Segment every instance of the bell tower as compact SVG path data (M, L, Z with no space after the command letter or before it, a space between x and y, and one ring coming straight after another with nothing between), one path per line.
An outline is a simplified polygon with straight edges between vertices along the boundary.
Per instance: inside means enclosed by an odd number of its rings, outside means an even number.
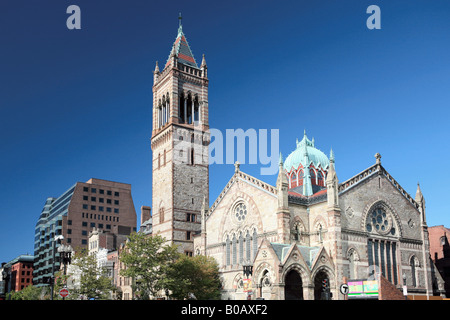
M165 65L161 72L157 63L154 71L152 131L151 145L152 151L152 182L153 234L159 234L179 246L179 250L189 255L193 255L193 234L201 230L202 202L209 203L209 183L208 146L210 142L208 115L208 88L207 67L204 55L199 68L183 31L180 17L178 32Z

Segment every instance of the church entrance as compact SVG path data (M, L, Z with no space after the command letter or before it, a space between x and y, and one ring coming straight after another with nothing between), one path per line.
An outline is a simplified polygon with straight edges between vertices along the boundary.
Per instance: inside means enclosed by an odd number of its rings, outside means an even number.
M302 281L300 275L297 271L293 270L292 270L286 275L285 280L285 300L303 300L303 290Z
M314 299L317 300L331 300L330 293L330 287L329 278L327 274L323 271L319 271L316 275L314 281Z

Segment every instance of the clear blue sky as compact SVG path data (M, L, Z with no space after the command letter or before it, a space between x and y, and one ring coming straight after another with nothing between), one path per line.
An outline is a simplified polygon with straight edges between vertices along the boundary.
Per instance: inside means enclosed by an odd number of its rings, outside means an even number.
M337 1L219 1L51 0L41 1L5 0L0 3L0 177L0 262L8 261L21 254L33 252L34 228L47 196L57 197L78 181L86 181L92 177L130 183L139 222L141 205L151 205L151 151L150 147L153 69L157 60L164 65L177 32L179 11L183 13L183 29L197 62L206 54L210 83L209 92L210 126L219 129L280 129L280 148L285 158L295 147L295 140L302 137L304 129L315 140L316 146L327 154L332 146L335 153L338 178L342 182L372 165L375 153L381 153L383 166L414 197L418 180L426 200L428 225L450 225L450 216L447 212L449 171L446 163L449 158L450 44L450 2L446 0L396 1L367 0ZM233 173L233 165L212 165L210 169L210 203L214 201ZM81 30L68 30L66 9L71 3L81 7ZM381 30L368 30L366 8L373 3L381 8ZM259 176L260 165L241 165L242 170L273 185L277 176Z

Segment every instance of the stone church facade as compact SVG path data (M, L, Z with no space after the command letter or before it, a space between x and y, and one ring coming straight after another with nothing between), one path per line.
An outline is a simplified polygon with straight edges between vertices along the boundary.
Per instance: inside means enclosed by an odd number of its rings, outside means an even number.
M160 71L157 63L154 73L153 100L152 162L153 174L152 196L153 212L153 234L160 234L170 241L179 245L180 250L188 255L201 254L214 257L218 263L223 283L223 299L247 299L251 291L251 299L323 299L323 283L326 282L333 299L344 299L338 288L347 279L368 279L381 276L401 290L405 275L409 294L434 295L442 286L441 279L430 258L424 199L419 185L414 198L408 194L381 164L381 156L377 153L375 164L345 181L339 183L334 165L334 154L326 155L316 147L314 139L309 140L305 132L302 141L297 141L295 150L284 160L280 157L278 178L275 187L241 171L237 162L234 174L209 209L209 185L208 146L210 141L208 114L208 87L207 68L204 56L200 67L196 63L180 24L177 36L164 69ZM251 275L244 275L243 269L251 270Z

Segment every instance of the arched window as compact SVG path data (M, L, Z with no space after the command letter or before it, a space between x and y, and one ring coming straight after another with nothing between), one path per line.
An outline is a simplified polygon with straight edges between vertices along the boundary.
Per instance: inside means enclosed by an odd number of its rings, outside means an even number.
M243 262L244 251L243 242L243 237L241 232L239 235L239 264L242 264Z
M229 236L227 234L226 243L226 264L227 266L230 265L231 252Z
M194 122L198 122L199 120L199 104L198 99L197 97L194 101Z
M321 171L318 171L317 175L318 185L320 186L324 186L324 184L323 175Z
M312 169L310 169L310 176L312 184L317 184L316 179L316 175L314 170Z
M179 111L179 117L181 123L185 122L185 98L183 94L180 94L179 105L178 107Z
M300 170L298 174L298 184L299 186L303 185L304 175L304 171L302 170Z
M293 172L291 178L292 183L292 187L296 187L298 185L297 176L296 172Z
M232 264L235 265L236 265L237 261L237 246L236 235L233 235L232 246Z
M410 260L411 273L412 279L412 283L413 287L417 287L416 272L416 260L415 256L412 256Z
M250 261L251 253L251 239L249 231L247 231L246 238L246 260L249 261Z
M258 243L257 237L257 233L256 228L253 233L253 260L256 256Z

